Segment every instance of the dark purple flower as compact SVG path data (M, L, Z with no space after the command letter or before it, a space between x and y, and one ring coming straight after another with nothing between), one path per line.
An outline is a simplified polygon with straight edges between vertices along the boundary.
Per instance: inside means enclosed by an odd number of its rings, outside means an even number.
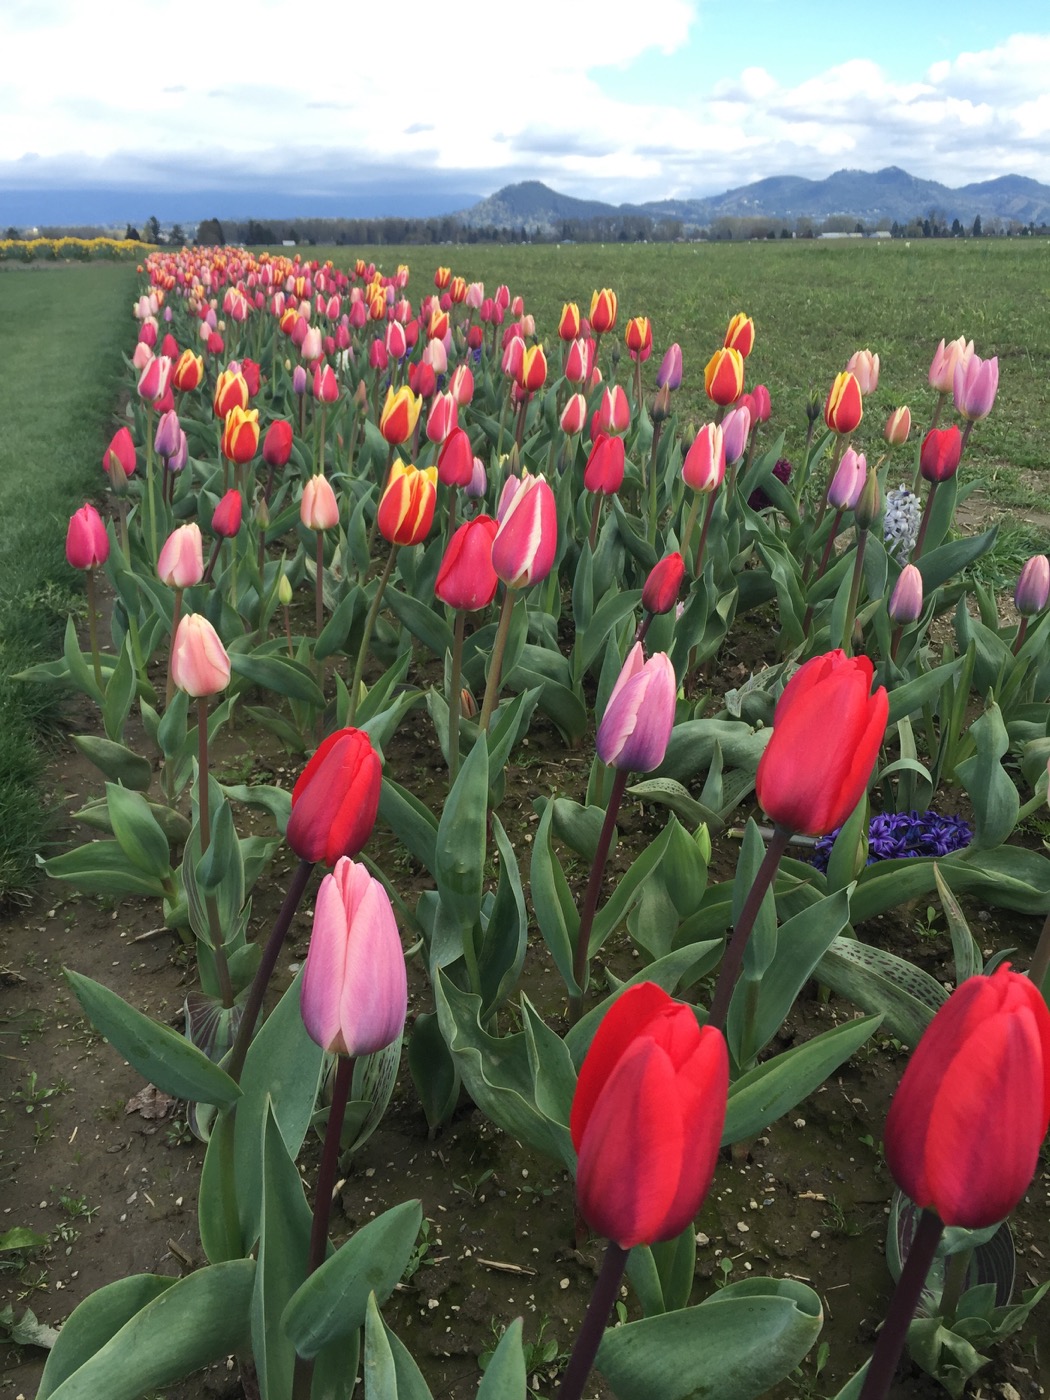
M759 488L751 493L748 502L749 508L756 511L770 508L773 504L763 489ZM773 468L773 475L786 486L790 479L792 471L792 465L787 458L779 458Z
M881 813L872 817L869 826L869 865L881 860L921 857L943 857L968 845L974 836L971 828L961 817L940 815L930 810L923 812ZM812 862L819 870L826 871L834 842L841 827L816 841Z

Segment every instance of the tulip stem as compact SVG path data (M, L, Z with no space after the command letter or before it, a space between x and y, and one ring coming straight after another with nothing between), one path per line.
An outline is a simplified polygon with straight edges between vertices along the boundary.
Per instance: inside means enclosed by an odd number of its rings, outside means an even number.
M462 705L461 700L462 662L466 612L457 608L455 618L450 682L448 738L449 754L449 789L454 785L458 773L460 757L459 748L459 736Z
M89 639L91 651L95 682L101 694L99 699L105 699L98 641L97 614L95 580L95 568L88 568L86 578L88 601L88 619Z
M935 1212L924 1208L922 1213L867 1370L859 1400L883 1400L892 1381L906 1338L908 1328L916 1308L944 1227Z
M702 575L704 552L716 501L716 492L712 491L708 497L701 534L694 563L694 576L698 577Z
M168 665L168 671L165 696L165 713L170 706L174 698L175 686L172 668L172 662L175 644L175 639L181 616L183 589L176 586L174 593L173 613Z
M782 857L791 839L791 831L776 824L764 856L726 949L708 1016L708 1024L719 1030L724 1030L732 994L741 970L745 950L764 897L774 880Z
M921 555L932 511L934 499L939 482L935 480L931 482L916 542L912 553L910 562L917 563Z
M852 655L852 639L858 604L861 581L863 574L863 561L868 531L858 527L853 576L843 626L841 645L847 657Z
M375 595L367 617L357 658L351 688L347 721L347 725L352 726L356 715L359 691L370 641L381 606L383 597L399 548L397 544L392 544L382 573L378 581Z
M324 567L324 535L322 530L316 530L315 607L315 639L319 638L324 624L323 591Z
M202 858L210 847L209 764L208 755L208 698L201 695L198 699L198 818ZM234 995L224 943L223 933L214 896L206 893L205 902L210 938L210 950L213 956L223 1008L231 1008L234 1003Z
M580 1400L587 1379L591 1371L610 1315L616 1299L629 1254L628 1250L610 1240L582 1323L568 1364L556 1395L556 1400Z
M615 829L616 820L630 774L630 769L617 769L610 794L603 824L599 837L582 906L573 963L573 977L579 991L570 996L570 1020L574 1024L578 1021L582 1012L583 996L588 982L589 944L606 862Z
M308 883L314 862L301 859L289 885L287 892L264 949L247 997L226 1071L235 1082L239 1081L265 995L292 920Z
M648 541L655 546L658 510L658 479L657 466L659 447L663 426L663 418L654 421L648 472L648 482L643 482L643 489L648 485L649 498L648 509Z
M1029 971L1029 977L1038 990L1042 991L1045 999L1047 992L1044 986L1050 966L1050 915L1048 915L1041 930L1035 953L1032 960Z
M600 514L603 497L601 491L595 493L595 497L592 511L589 536L589 545L592 552L594 551L597 537Z
M508 586L505 590L497 631L490 658L490 664L479 722L479 728L482 733L487 733L491 716L495 706L500 686L502 664L508 636L512 610L516 596L516 591Z
M339 1055L321 1162L318 1175L309 1253L306 1272L307 1279L323 1263L328 1239L328 1225L337 1170L342 1128L354 1070L354 1057ZM314 1362L296 1354L292 1390L292 1400L310 1400Z
M681 552L684 558L688 559L688 548L699 510L700 495L698 491L694 495L683 533L681 544Z

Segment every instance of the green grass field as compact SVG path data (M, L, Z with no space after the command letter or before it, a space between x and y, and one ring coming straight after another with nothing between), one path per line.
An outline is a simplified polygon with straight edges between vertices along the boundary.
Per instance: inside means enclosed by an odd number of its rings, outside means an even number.
M0 302L6 330L0 361L6 408L0 443L0 604L0 901L24 887L49 823L36 783L41 761L38 743L58 700L56 691L12 682L8 677L36 660L49 660L59 651L67 611L80 605L81 582L64 561L64 541L70 513L102 490L101 454L111 434L123 349L130 349L133 332L131 309L136 278L133 265L103 264L0 270Z
M429 289L439 262L492 290L503 281L523 297L550 349L557 347L556 325L564 300L575 300L586 312L593 289L609 285L620 297L620 332L629 315L650 315L655 346L644 381L651 390L664 347L676 339L684 348L685 378L679 405L696 426L708 415L702 371L734 311L754 316L758 338L748 365L748 383L766 382L773 398L773 430L786 432L786 454L797 455L805 439L805 401L816 392L821 398L854 349L867 347L880 353L883 371L858 437L872 461L881 455L883 421L892 407L908 402L920 434L934 406L926 375L937 340L966 334L982 356L999 355L1001 388L992 416L974 432L963 469L978 474L998 504L1042 509L1050 416L1050 246L1044 240L988 240L737 244L303 249L303 255L351 267L359 255L391 272L403 261L413 270L408 292L415 302ZM5 678L34 660L55 655L66 610L78 597L79 581L64 564L63 541L69 514L102 487L100 455L112 430L122 352L132 349L135 272L131 264L93 264L0 268L0 300L6 331L0 366L8 406L0 443L0 597L0 898L24 885L47 821L33 783L40 762L31 737L54 703L53 693L11 684ZM1021 522L1004 523L999 583L1045 540Z

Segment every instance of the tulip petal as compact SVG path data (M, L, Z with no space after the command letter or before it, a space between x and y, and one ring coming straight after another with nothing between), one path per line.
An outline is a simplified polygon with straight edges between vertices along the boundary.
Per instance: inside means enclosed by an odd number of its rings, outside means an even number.
M601 1020L581 1067L570 1115L570 1131L574 1147L579 1151L583 1132L599 1095L624 1051L654 1018L664 1013L669 1001L668 995L654 983L644 982L625 991L612 1005Z
M335 875L329 874L322 881L315 905L313 928L302 980L300 998L302 1019L309 1034L316 1043L332 1050L345 1049L341 1042L340 993L343 981L347 942L347 922L343 899Z

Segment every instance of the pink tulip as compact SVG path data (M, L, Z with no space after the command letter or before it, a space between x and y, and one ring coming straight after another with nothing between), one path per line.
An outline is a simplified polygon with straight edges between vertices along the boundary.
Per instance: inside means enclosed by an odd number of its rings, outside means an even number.
M456 401L451 393L438 393L433 397L426 425L426 437L433 443L443 444L454 429L458 427L458 413Z
M866 395L874 392L878 387L880 362L878 354L866 349L854 352L847 364L846 368L848 372L853 373L859 384L862 394Z
M323 474L318 473L313 475L305 484L300 506L301 521L309 530L322 531L335 527L339 520L339 508L332 485Z
M867 479L867 466L865 454L859 454L852 448L847 448L829 485L827 495L828 503L837 510L842 511L855 509Z
M979 421L988 416L994 403L998 385L998 365L997 356L985 361L973 353L966 364L958 363L954 370L953 389L955 407L962 417L971 422Z
M162 546L157 563L158 578L169 587L184 589L195 585L202 580L204 571L202 537L199 527L194 521L176 528Z
M71 516L67 530L66 545L66 557L69 564L76 569L89 570L99 566L108 559L109 547L108 534L99 514L92 504L86 503Z
M713 423L707 423L701 429L686 455L682 469L682 476L687 485L700 492L707 493L717 490L724 480L726 461L722 427Z
M668 656L658 652L646 661L642 644L638 642L634 645L612 690L596 736L596 749L602 761L619 769L650 772L663 761L674 723L677 685L674 669Z
M721 424L722 429L725 459L727 463L733 463L741 460L745 453L751 426L751 409L744 403L727 412Z
M389 898L380 882L369 875L365 867L343 856L322 882L316 902L312 934L301 986L301 1014L308 1033L325 1051L354 1057L371 1054L393 1043L402 1032L407 1010L407 981L403 950Z
M190 696L198 698L216 694L228 686L231 675L230 659L212 624L201 614L188 614L182 618L177 629L171 659L171 676L175 686Z
M960 362L965 366L973 355L974 345L972 340L968 342L961 335L957 340L947 343L942 338L933 357L928 375L929 384L940 393L953 393L955 369Z
M619 385L612 385L604 389L597 416L598 431L602 433L620 433L626 431L630 423L630 405L623 387Z
M497 575L511 588L523 588L546 578L553 566L557 547L557 512L553 492L542 474L534 476L526 471L509 497L506 486L501 501L500 526L493 544L492 559Z

